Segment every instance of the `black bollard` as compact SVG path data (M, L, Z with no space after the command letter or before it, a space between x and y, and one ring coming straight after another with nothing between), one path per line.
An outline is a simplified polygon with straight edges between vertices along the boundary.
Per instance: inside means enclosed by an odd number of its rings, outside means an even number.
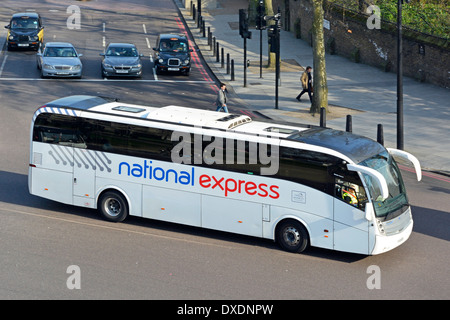
M324 107L321 107L320 112L320 127L326 127L326 111Z
M212 35L210 27L208 27L208 45L210 46L210 50L211 50L212 40Z
M383 126L382 124L378 124L377 127L377 142L381 144L382 145L384 145L384 141Z
M216 62L219 62L220 60L219 44L218 40L216 43Z
M229 81L235 81L235 77L234 66L234 59L232 59L231 62L231 80Z
M224 68L224 49L222 46L221 51L221 68Z
M226 74L230 74L230 55L228 52L226 58L227 61Z
M348 132L352 132L352 117L351 115L347 115L346 118L346 131Z

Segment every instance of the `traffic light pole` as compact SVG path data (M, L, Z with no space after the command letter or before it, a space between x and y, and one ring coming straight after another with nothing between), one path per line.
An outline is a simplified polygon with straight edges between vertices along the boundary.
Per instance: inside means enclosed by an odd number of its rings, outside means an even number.
M260 78L262 78L262 29L260 29Z
M262 32L266 25L264 18L264 14L265 10L264 1L260 0L257 12L256 23L257 21L257 27L260 31L260 77L262 80L262 36L263 38Z
M243 38L244 42L244 85L242 86L247 87L247 38L245 37Z
M276 34L277 49L276 52L276 78L275 101L275 109L278 109L278 90L280 78L280 30L278 25L279 21L277 21Z
M248 29L248 18L246 13L244 9L239 9L239 32L244 41L244 87L248 86L247 85L247 38L251 39L251 33Z

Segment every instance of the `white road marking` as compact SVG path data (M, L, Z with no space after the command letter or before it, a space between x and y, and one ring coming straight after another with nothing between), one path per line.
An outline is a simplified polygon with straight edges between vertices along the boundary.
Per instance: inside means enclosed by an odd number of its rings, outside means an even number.
M199 80L172 80L164 79L166 80L150 79L114 79L110 78L104 79L80 79L58 78L44 78L46 79L38 78L16 78L13 77L9 78L0 78L0 81L62 81L85 82L104 82L105 80L113 82L151 82L174 83L214 83L213 81Z
M2 63L0 67L0 78L1 76L3 71L8 55L5 55L5 56Z

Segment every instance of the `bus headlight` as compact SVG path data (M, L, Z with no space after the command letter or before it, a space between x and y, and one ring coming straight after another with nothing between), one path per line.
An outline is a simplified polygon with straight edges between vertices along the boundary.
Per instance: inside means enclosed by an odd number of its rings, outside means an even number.
M384 235L385 233L384 227L382 222L381 221L377 219L376 222L377 220L378 231L379 229L380 233Z

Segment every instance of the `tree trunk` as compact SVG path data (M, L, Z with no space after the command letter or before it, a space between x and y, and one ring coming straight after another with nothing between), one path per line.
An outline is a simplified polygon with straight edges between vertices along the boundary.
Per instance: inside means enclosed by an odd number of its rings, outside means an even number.
M328 112L328 93L325 60L325 48L323 28L323 19L324 15L323 8L323 0L312 0L314 10L313 15L313 87L314 91L313 98L313 102L310 109L310 113L319 113L322 106Z
M268 48L268 68L275 68L276 62L276 55L274 52L270 52L270 48ZM273 16L274 14L273 6L272 4L272 0L263 0L265 1L266 15L269 16ZM270 20L268 21L267 22L267 26L275 24L274 20Z

